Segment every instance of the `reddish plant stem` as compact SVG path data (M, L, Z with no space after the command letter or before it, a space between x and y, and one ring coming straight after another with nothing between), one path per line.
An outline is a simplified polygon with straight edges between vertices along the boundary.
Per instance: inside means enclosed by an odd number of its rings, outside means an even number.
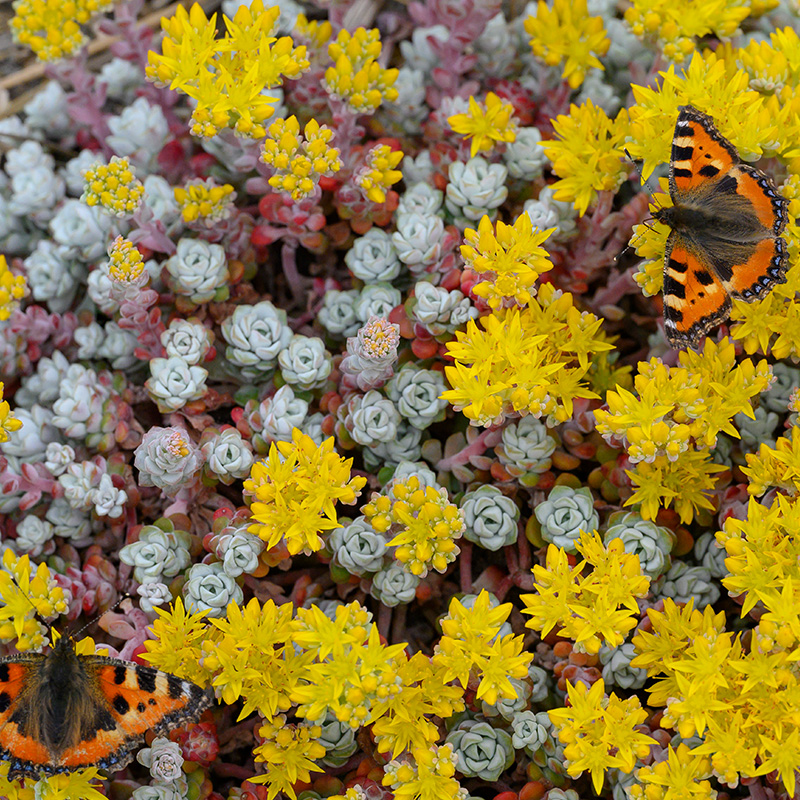
M473 590L472 569L472 554L473 546L471 542L462 540L461 547L461 552L459 560L460 580L461 591L467 594L471 594Z
M377 624L379 634L388 641L390 631L392 616L392 608L389 607L381 603L379 608Z

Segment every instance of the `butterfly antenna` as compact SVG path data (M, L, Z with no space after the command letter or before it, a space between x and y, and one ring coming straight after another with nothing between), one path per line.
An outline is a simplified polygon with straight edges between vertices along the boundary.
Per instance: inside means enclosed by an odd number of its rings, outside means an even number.
M122 594L114 604L89 621L78 630L70 635L70 638L77 639L79 635L96 623L106 615L115 609L126 599L133 597L128 592Z

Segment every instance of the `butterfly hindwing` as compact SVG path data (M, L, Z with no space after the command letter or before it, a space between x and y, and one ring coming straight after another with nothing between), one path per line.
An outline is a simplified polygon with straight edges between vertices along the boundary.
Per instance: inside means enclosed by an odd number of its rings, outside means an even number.
M668 237L665 256L664 299L665 332L669 340L679 346L693 343L712 327L724 321L730 312L731 304L729 295L718 276L703 263L680 235L673 231Z
M30 689L34 685L45 657L38 654L27 655L7 657L0 659L0 759L10 762L10 776L25 773L14 770L18 765L25 762L33 763L49 759L49 753L46 746L28 732L29 722L33 715L32 698Z

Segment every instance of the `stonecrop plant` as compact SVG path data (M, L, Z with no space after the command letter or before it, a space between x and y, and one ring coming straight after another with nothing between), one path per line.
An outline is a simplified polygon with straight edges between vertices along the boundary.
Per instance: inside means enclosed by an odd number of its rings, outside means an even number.
M559 800L788 800L796 795L800 745L800 10L789 0L593 0L353 2L346 0L215 0L164 7L145 0L13 0L0 85L0 796L14 800ZM77 678L102 654L103 685Z

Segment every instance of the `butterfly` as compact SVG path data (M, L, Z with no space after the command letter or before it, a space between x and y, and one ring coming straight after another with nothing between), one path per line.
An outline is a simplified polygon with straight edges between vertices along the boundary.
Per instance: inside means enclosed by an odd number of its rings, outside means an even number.
M786 282L787 246L781 235L787 223L787 200L780 195L771 179L761 171L741 161L733 145L720 134L710 117L691 106L681 106L673 137L669 175L669 191L674 206L659 209L652 216L672 228L666 241L663 291L665 335L673 348L694 347L709 330L727 319L731 310L731 297L751 302L763 298L777 284Z
M0 658L0 759L9 763L9 778L56 774L93 766L112 771L120 770L128 765L147 731L162 733L198 719L203 710L211 704L203 689L191 682L149 667L110 657L77 654L72 638L63 635L47 654L29 653Z

